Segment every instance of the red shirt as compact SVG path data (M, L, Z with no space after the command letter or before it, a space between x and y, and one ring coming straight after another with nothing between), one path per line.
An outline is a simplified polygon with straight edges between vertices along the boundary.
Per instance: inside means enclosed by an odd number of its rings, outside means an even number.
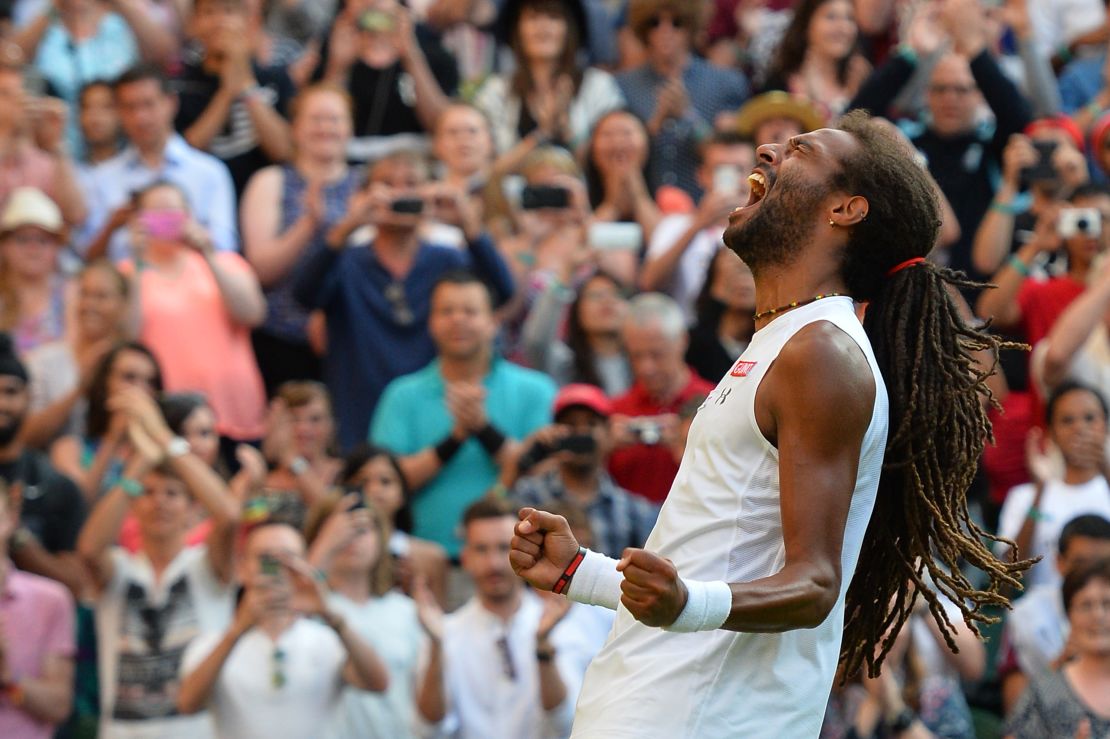
M1042 280L1026 280L1020 289L1017 298L1021 311L1026 341L1033 346L1047 335L1059 317L1072 301L1086 289L1086 285L1067 276L1061 276Z
M637 444L614 451L610 458L609 471L617 484L630 491L641 495L655 502L661 502L666 498L679 467L668 446ZM629 416L651 416L676 413L693 397L707 395L715 386L702 379L691 368L689 381L669 403L660 406L637 381L627 393L613 400L613 413Z

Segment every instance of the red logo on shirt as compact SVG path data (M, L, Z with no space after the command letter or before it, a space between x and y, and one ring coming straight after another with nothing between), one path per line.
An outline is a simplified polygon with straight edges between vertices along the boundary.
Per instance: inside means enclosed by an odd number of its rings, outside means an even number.
M737 361L730 373L731 376L738 377L746 377L751 371L757 363L753 361Z

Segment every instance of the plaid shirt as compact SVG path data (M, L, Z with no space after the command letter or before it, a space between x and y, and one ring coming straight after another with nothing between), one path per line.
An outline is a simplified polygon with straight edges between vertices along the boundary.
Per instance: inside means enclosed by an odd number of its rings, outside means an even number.
M617 486L608 473L603 470L599 474L597 494L584 510L590 522L594 538L594 549L612 557L620 557L625 547L642 547L655 524L659 509L648 500ZM520 507L532 507L542 509L556 502L574 504L575 501L567 491L558 470L551 470L541 475L521 478L514 486L510 494L511 500Z

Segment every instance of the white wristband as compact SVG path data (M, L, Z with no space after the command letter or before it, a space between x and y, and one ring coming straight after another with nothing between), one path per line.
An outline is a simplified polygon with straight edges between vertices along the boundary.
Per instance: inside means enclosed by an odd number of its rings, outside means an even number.
M615 569L619 561L588 549L584 558L574 574L566 591L567 598L573 601L589 605L597 605L616 610L621 596L620 585L624 576Z
M722 581L704 582L684 579L683 582L687 589L688 596L686 605L675 622L664 628L668 631L685 633L700 631L711 631L720 628L726 621L731 611L732 597L731 589L728 584Z

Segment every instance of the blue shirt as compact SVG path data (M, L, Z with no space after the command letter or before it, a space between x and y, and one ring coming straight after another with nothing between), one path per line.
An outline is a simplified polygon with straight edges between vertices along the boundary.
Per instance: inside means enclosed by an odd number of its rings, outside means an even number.
M649 185L653 191L661 185L677 186L695 198L701 197L701 190L696 181L696 171L700 161L699 142L712 131L717 114L739 108L750 96L750 87L747 78L739 71L718 67L692 55L682 73L682 79L690 103L682 119L667 119L652 140L649 161ZM631 111L645 123L651 118L656 108L658 90L667 79L658 74L648 63L619 75L617 81Z
M1069 115L1073 114L1094 99L1104 85L1102 71L1106 61L1106 54L1093 58L1082 58L1069 63L1061 73L1058 82L1063 112Z
M450 433L454 422L445 404L445 388L439 361L435 360L422 370L394 380L385 390L374 414L370 435L372 441L401 455L411 454L439 443ZM465 509L473 502L487 493L497 480L499 469L475 438L467 440L435 477L417 492L413 501L414 535L442 544L452 556L458 556L461 546L456 530ZM482 384L487 391L485 409L490 423L507 436L519 440L551 422L551 409L558 388L547 375L496 358Z
M391 380L422 368L436 356L435 347L427 330L432 287L443 273L462 268L471 268L491 286L497 305L507 300L513 292L512 278L491 239L483 234L464 250L422 243L406 276L398 281L380 264L372 247L350 247L337 251L326 247L310 253L293 275L293 294L307 309L324 309L329 337L323 372L337 415L339 444L345 451L364 441L378 397Z
M162 169L151 170L141 159L137 150L131 145L114 157L94 167L82 182L89 213L84 229L77 242L78 251L83 254L91 238L97 234L115 210L129 201L133 193L159 180L172 182L184 191L194 218L207 229L217 249L224 251L237 251L237 235L234 188L228 168L215 157L189 146L181 136L172 133L164 149ZM108 257L115 262L130 257L129 239L125 228L120 228L109 244Z

